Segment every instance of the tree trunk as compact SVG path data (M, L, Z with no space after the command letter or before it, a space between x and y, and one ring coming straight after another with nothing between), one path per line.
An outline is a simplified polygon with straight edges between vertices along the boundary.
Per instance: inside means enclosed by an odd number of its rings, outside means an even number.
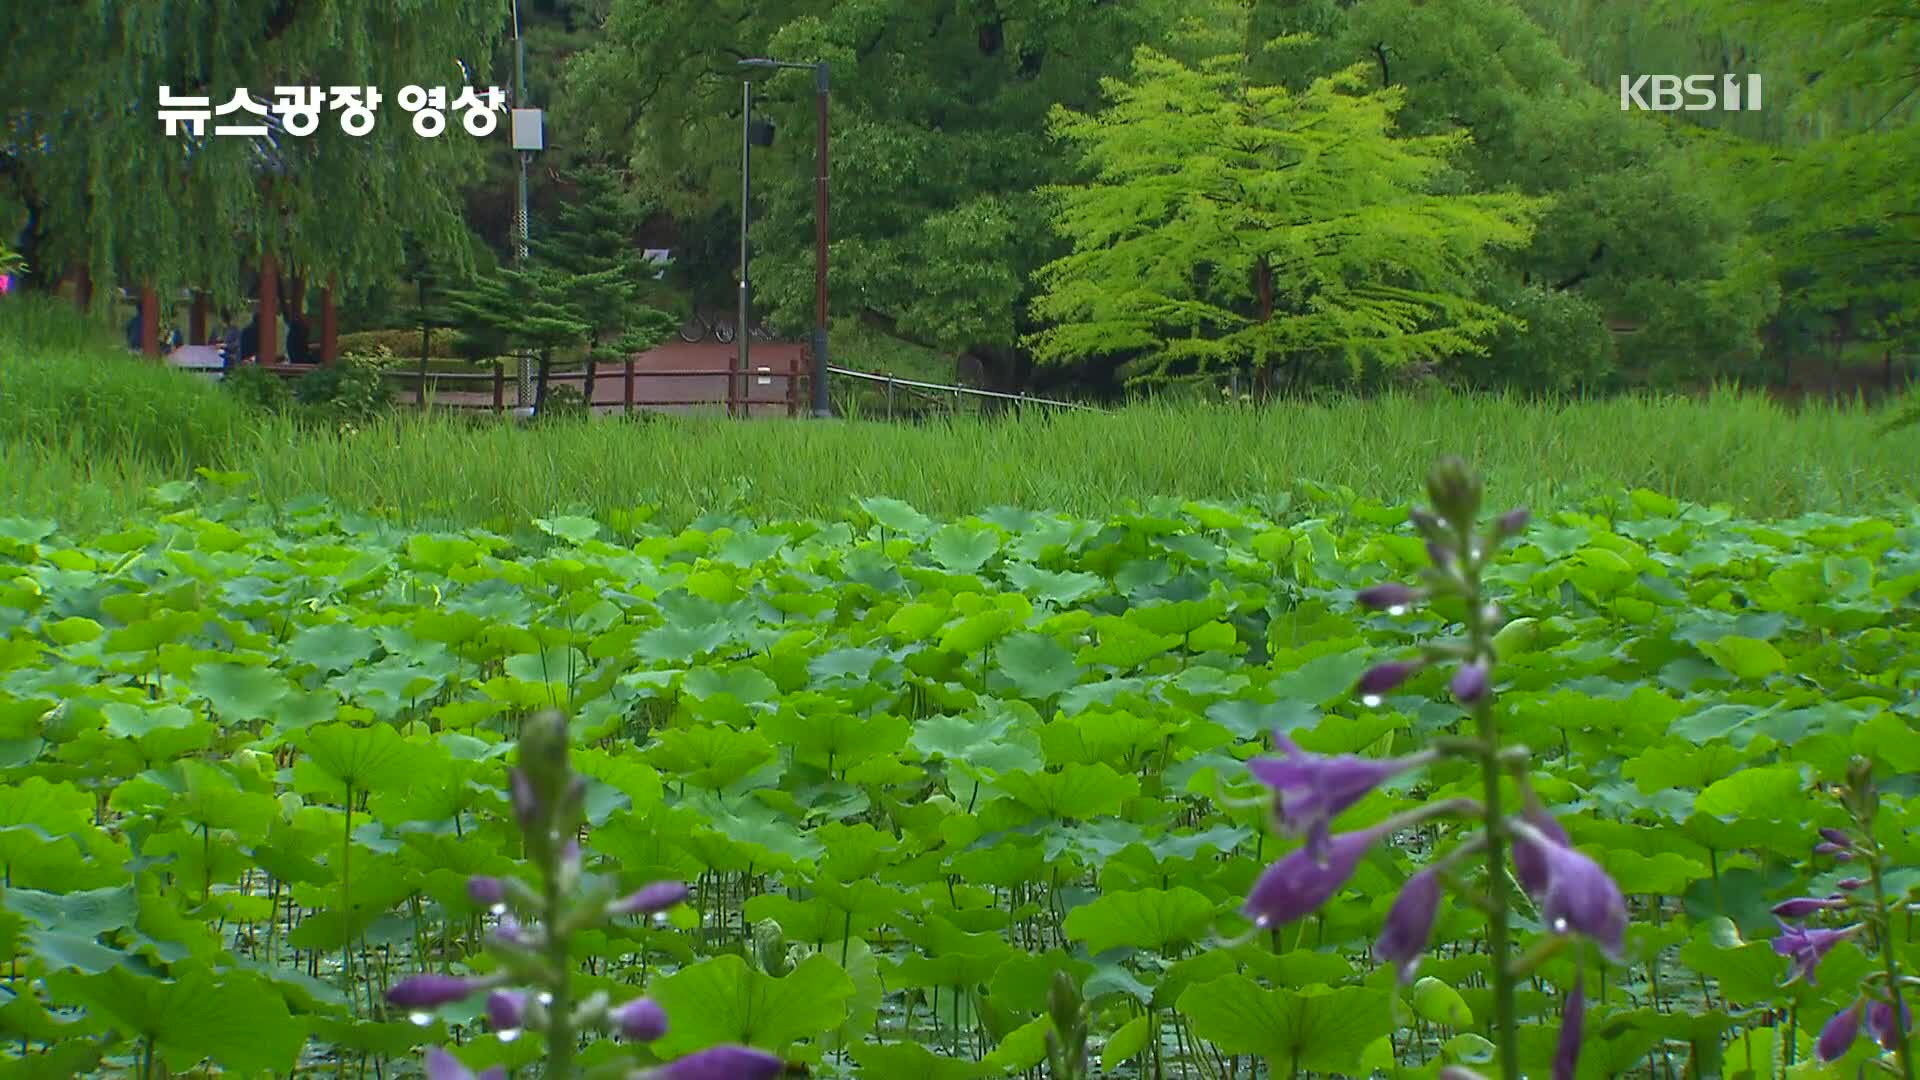
M539 353L536 374L535 399L533 408L535 417L543 416L548 391L550 368L550 350L543 350Z

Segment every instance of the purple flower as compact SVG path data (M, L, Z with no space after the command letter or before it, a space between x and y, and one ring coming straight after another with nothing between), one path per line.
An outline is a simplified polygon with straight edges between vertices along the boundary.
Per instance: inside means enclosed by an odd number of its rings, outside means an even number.
M1525 824L1514 833L1515 852L1532 847L1530 858L1537 858L1546 878L1542 899L1542 917L1553 933L1578 933L1594 941L1610 959L1620 959L1628 919L1624 898L1616 884L1596 862L1576 850Z
M403 1009L416 1010L432 1009L467 999L488 985L485 981L448 975L428 973L409 977L391 987L387 994L388 1002Z
M1780 902L1772 907L1771 913L1781 919L1795 919L1804 918L1822 910L1847 907L1848 903L1845 899L1837 897L1824 899L1809 897L1799 897Z
M685 883L676 881L661 881L651 883L612 903L608 909L609 915L620 916L642 915L650 916L670 909L686 900L691 893Z
M1543 895L1549 885L1549 870L1545 856L1545 848L1537 844L1522 844L1516 836L1512 849L1511 859L1516 878L1528 895L1536 899ZM1551 815L1536 807L1531 807L1522 815L1522 819L1552 843L1564 847L1570 846L1570 837Z
M1901 1035L1912 1032L1912 1013L1903 997L1901 1004L1901 1019L1900 1030L1895 1030L1893 1009L1889 1002L1874 1001L1867 1006L1865 1016L1867 1030L1878 1046L1884 1050L1892 1050L1897 1047Z
M650 1074L658 1080L770 1080L783 1074L786 1067L783 1059L755 1048L733 1045L723 1045L709 1048L676 1060Z
M1788 984L1804 976L1809 986L1816 985L1815 970L1828 951L1860 929L1858 924L1837 930L1803 928L1780 922L1782 933L1773 939L1773 947L1777 954L1791 958L1792 964Z
M1426 545L1426 551L1434 566L1443 570L1447 569L1454 561L1455 556L1451 547L1433 540L1427 540Z
M1489 687L1489 667L1484 661L1476 660L1460 667L1450 682L1450 691L1457 702L1467 705L1476 704L1486 697Z
M1377 826L1366 830L1336 834L1330 838L1323 860L1304 847L1291 853L1267 868L1253 886L1241 911L1263 929L1286 924L1312 913L1334 895L1352 875L1360 858L1387 830Z
M1575 977L1567 997L1551 1070L1552 1080L1572 1080L1576 1075L1578 1060L1584 1033L1584 974L1577 965Z
M536 792L531 780L522 768L514 768L510 774L510 785L513 808L519 826L523 832L533 832L536 827L540 809Z
M1836 887L1842 890L1849 891L1853 891L1863 887L1868 883L1865 880L1857 877L1850 877L1839 880L1835 883Z
M1503 540L1519 534L1526 528L1530 520L1530 511L1525 508L1514 508L1497 517L1495 524L1496 535Z
M1363 589L1356 594L1356 600L1361 606L1375 610L1384 610L1409 607L1420 599L1420 594L1408 586L1395 582L1389 582Z
M495 1066L476 1075L444 1049L436 1047L427 1051L425 1072L428 1080L506 1080L505 1066Z
M1364 695L1381 695L1396 688L1425 666L1423 661L1394 661L1382 663L1373 667L1363 674L1358 683L1358 692Z
M1831 1018L1821 1029L1816 1043L1815 1054L1821 1062L1836 1062L1845 1055L1856 1039L1861 1026L1863 1002L1857 998L1849 1008Z
M1430 867L1418 872L1407 880L1389 911L1384 929L1375 944L1375 951L1383 961L1394 966L1397 983L1405 984L1411 980L1428 945L1436 918L1442 886L1438 876Z
M668 1029L668 1019L663 1008L650 998L642 997L632 1000L614 1009L610 1014L622 1037L630 1041L649 1042L664 1036Z
M486 1002L486 1009L489 1025L495 1032L516 1031L524 1025L525 993L498 989L490 993Z
M1849 849L1853 847L1853 840L1850 835L1841 830L1829 827L1821 827L1819 831L1820 836L1827 842L1843 849Z
M508 913L501 916L497 925L489 936L493 943L510 947L526 947L533 943L532 937L513 914Z
M474 876L467 880L467 894L474 903L484 907L491 907L502 903L505 898L506 890L504 882L497 878L488 876Z
M1276 790L1276 808L1285 832L1306 836L1309 850L1316 859L1325 860L1329 839L1328 827L1332 819L1355 804L1386 779L1431 760L1431 755L1416 755L1393 759L1371 759L1352 754L1324 755L1305 752L1282 733L1275 731L1275 743L1287 756L1252 759L1248 764L1249 772L1260 782Z
M1838 862L1850 861L1853 856L1848 846L1829 842L1822 842L1815 845L1813 849L1813 854L1831 856Z

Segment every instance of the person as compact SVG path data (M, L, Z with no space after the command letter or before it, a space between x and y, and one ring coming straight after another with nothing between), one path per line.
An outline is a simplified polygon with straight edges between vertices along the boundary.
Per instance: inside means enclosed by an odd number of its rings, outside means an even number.
M221 316L222 329L220 344L220 355L223 371L231 369L241 358L242 330L235 325L230 311L222 311Z
M142 326L142 315L140 311L136 310L126 327L126 331L129 349L136 353L141 352L143 343Z
M286 342L285 355L288 362L296 364L310 364L314 362L310 344L310 329L305 318L289 315L286 321L285 342Z

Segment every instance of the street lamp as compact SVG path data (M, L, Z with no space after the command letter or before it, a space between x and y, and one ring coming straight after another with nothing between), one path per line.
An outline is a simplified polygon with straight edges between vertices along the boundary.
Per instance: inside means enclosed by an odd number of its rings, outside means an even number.
M739 61L741 67L812 69L814 76L817 103L816 178L815 326L813 336L812 413L817 418L830 418L832 414L828 393L828 304L827 281L828 225L828 134L829 68L825 61L807 63L752 58ZM748 322L747 223L748 169L746 161L753 131L750 126L743 130L743 176L741 302L738 361L743 369L750 335Z

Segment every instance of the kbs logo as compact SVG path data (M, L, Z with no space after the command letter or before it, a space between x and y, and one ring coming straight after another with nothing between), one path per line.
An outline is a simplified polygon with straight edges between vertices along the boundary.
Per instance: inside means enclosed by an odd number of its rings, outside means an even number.
M1634 109L1657 111L1757 111L1761 108L1762 80L1759 74L1744 75L1744 96L1742 76L1728 74L1723 76L1701 75L1650 75L1620 77L1620 106L1623 111Z

